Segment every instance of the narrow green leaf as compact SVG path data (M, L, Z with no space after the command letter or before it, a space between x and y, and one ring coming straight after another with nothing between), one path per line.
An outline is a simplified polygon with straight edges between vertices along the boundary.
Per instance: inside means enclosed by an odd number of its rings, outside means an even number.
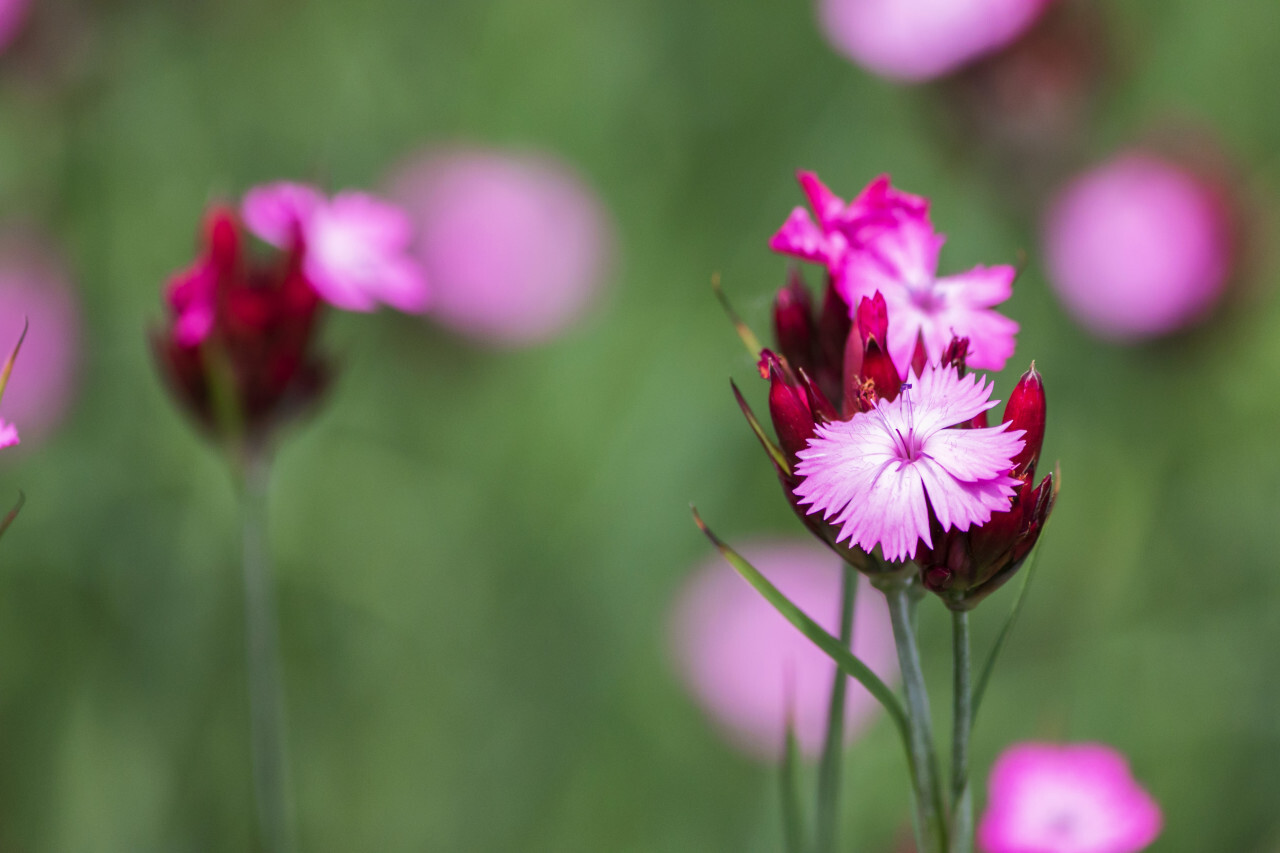
M726 314L733 325L753 360L759 358L763 348L759 340L737 313L723 291L721 286L719 273L714 273L711 279L711 287Z
M998 657L1013 628L1024 602L1035 568L1037 555L1044 539L1044 532L1042 528L1039 539L1028 556L1022 568L1022 580L1009 614L997 637L974 686L971 703L971 726L976 721L978 710Z
M0 522L0 537L4 534L16 518L25 503L25 494L19 490L19 497L16 503Z
M840 669L863 685L868 691L886 710L898 731L905 747L910 751L909 727L905 710L897 696L873 671L792 602L760 572L712 532L693 507L694 519L699 528L726 559L777 611L821 650L835 661Z
M752 431L770 456L775 465L786 475L791 475L791 469L786 456L780 448L770 439L752 410L735 383L731 379L731 386L736 399Z

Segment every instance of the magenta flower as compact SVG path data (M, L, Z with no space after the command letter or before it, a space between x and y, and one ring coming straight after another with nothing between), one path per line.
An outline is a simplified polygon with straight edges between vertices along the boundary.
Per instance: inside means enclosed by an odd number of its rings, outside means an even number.
M1026 742L1009 748L998 758L989 780L989 803L978 828L977 843L985 853L1135 853L1149 846L1159 834L1163 823L1160 809L1150 795L1132 778L1127 761L1119 752L1100 744L1058 745Z
M420 313L427 308L429 293L424 274L408 253L414 235L411 222L400 208L364 192L342 192L328 200L312 186L283 182L257 187L246 194L241 210L247 229L266 242L284 249L294 240L300 240L305 248L303 274L326 302L349 311L372 311L381 303L405 312Z
M595 189L567 165L548 156L473 149L427 151L407 163L392 177L392 195L408 209L417 227L416 252L433 286L432 318L474 339L498 346L526 346L550 340L580 321L597 301L608 277L614 239L610 217Z
M17 37L28 15L30 0L0 0L0 50L7 49Z
M880 544L885 561L895 562L911 558L920 542L931 548L930 509L943 531L986 523L994 512L1008 509L1019 481L1008 475L1023 444L1021 430L1008 430L1007 422L993 428L956 428L998 404L989 398L993 387L972 374L962 377L954 367L928 367L918 379L913 374L894 401L879 400L872 410L854 414L851 419L820 425L794 470L802 479L795 492L812 513L821 512L827 521L841 527L837 541L847 540L868 552Z
M826 266L841 296L851 308L880 291L888 304L890 323L888 350L904 379L920 344L929 363L938 363L952 338L969 338L968 364L976 368L1000 370L1014 351L1017 323L991 309L1010 297L1016 271L1012 266L976 267L965 273L941 277L937 275L939 252L945 238L935 232L928 217L927 200L894 190L885 176L876 179L852 202L846 206L809 172L798 176L817 217L816 224L801 207L796 209L771 241L771 249Z
M1212 186L1180 166L1149 154L1134 152L1119 156L1074 179L1050 206L1043 236L1050 282L1068 311L1089 330L1106 338L1131 341L1173 332L1199 321L1213 308L1227 284L1233 257L1228 210Z
M834 48L873 73L905 81L923 81L947 74L1014 41L1036 21L1050 0L819 0L819 17L825 36Z
M19 444L20 440L16 426L0 418L0 448L4 448Z
M695 699L724 730L734 744L756 757L775 759L781 755L789 703L800 751L814 757L821 751L831 688L835 674L834 664L747 585L718 554L697 568L675 603L672 621L673 652L682 675ZM840 560L827 549L806 541L764 540L749 544L740 551L786 595L830 631L838 631L840 591ZM898 675L892 635L885 598L874 593L866 579L861 579L854 617L853 651L891 685ZM856 682L850 684L846 707L845 742L854 741L875 719L879 704Z

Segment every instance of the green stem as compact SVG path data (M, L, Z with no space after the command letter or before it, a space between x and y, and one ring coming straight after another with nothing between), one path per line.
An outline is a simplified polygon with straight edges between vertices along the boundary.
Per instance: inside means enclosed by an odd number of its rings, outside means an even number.
M849 677L837 667L831 692L824 745L818 774L815 853L833 853L836 848L839 797L843 759L845 708ZM857 571L846 563L843 567L839 638L842 646L849 647L852 640L854 606L857 587Z
M265 458L252 456L244 462L241 494L247 665L250 700L251 734L255 797L264 849L270 853L292 853L294 845L287 765L282 687L279 668L276 609L266 545L266 511L269 469Z
M967 611L953 611L953 704L952 777L951 789L954 808L950 837L951 841L950 853L971 853L973 844L973 815L972 794L968 781L969 744L972 727L972 688L970 625Z
M947 850L943 807L933 740L928 699L919 652L911 622L911 608L907 581L895 580L883 585L888 604L897 650L909 720L909 755L912 767L912 777L917 830L921 837L917 845L921 853L943 853Z

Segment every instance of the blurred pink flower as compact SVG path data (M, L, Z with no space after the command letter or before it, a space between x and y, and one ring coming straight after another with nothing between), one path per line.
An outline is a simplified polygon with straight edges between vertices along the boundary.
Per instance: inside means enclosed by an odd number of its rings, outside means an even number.
M1028 742L1010 747L996 760L989 782L989 801L977 831L978 847L986 853L1135 853L1151 844L1159 834L1163 823L1160 809L1148 793L1132 778L1125 756L1101 744L1058 745Z
M1044 232L1045 254L1050 282L1068 311L1091 332L1113 340L1132 341L1173 332L1196 322L1212 309L1227 283L1232 261L1229 213L1211 186L1179 166L1148 153L1130 152L1116 157L1074 179L1049 207Z
M1009 476L1016 455L1023 448L1022 430L1007 431L1008 423L988 428L959 428L998 403L989 399L993 387L973 374L961 377L955 367L927 368L920 378L912 376L894 401L879 400L874 409L818 426L794 471L803 478L795 493L830 523L841 525L838 541L846 540L869 552L880 544L885 561L895 562L913 557L920 542L931 548L930 508L942 530L965 530L988 521L994 511L1008 510L1019 481Z
M348 311L372 311L381 303L403 311L420 314L430 301L427 281L409 252L413 232L410 220L400 208L366 193L350 191L339 193L329 201L315 188L300 184L280 182L251 189L244 198L242 213L246 227L259 238L280 248L287 248L292 240L301 239L305 249L302 271L321 297L334 306Z
M4 448L19 444L20 440L16 427L0 418L0 448Z
M717 554L697 568L676 601L672 625L675 651L682 677L697 700L742 750L762 758L778 758L782 751L789 694L799 747L809 757L819 754L825 731L827 708L835 673L834 664L763 599ZM839 559L824 547L804 541L759 540L739 550L786 595L827 630L838 632L841 569ZM897 678L892 632L884 599L860 576L854 619L854 652L886 682ZM870 724L880 705L858 683L850 681L846 710L846 742L851 742Z
M29 321L29 329L16 366L4 391L3 408L7 418L22 425L27 440L40 438L52 431L64 417L76 393L81 331L78 300L65 267L40 236L20 227L9 227L0 234L0 341L4 341L5 355L21 335L25 321Z
M613 239L609 219L596 193L565 165L543 156L507 154L482 150L447 150L427 153L410 161L393 176L391 194L409 210L418 228L416 248L434 290L433 317L461 332L496 345L529 345L553 338L577 321L590 306L605 281Z
M7 49L17 36L25 21L30 3L29 0L0 0L0 51Z
M818 15L824 34L834 48L873 73L905 81L922 81L945 75L1012 42L1033 24L1051 0L818 0Z

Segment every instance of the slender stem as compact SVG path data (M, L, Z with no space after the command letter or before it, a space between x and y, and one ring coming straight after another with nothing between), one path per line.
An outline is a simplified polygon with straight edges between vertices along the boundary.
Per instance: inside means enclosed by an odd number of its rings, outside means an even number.
M269 470L265 458L251 458L245 462L241 493L247 665L250 700L251 734L255 796L264 849L270 853L291 853L294 849L293 825L287 765L282 683L280 676L275 602L266 545L266 510Z
M824 746L819 768L817 791L817 807L815 853L834 853L836 846L839 798L843 760L845 708L849 677L837 667L830 697ZM842 646L848 648L852 640L854 606L857 587L857 571L846 563L843 567L839 639Z
M951 791L954 804L950 837L952 853L971 853L973 844L973 816L972 795L968 780L969 743L972 726L972 690L970 626L967 611L953 611L953 704L952 774Z
M893 629L909 716L910 756L918 832L923 836L917 845L921 853L943 853L946 849L946 830L934 748L928 699L919 652L911 622L910 605L907 583L899 581L884 586Z

